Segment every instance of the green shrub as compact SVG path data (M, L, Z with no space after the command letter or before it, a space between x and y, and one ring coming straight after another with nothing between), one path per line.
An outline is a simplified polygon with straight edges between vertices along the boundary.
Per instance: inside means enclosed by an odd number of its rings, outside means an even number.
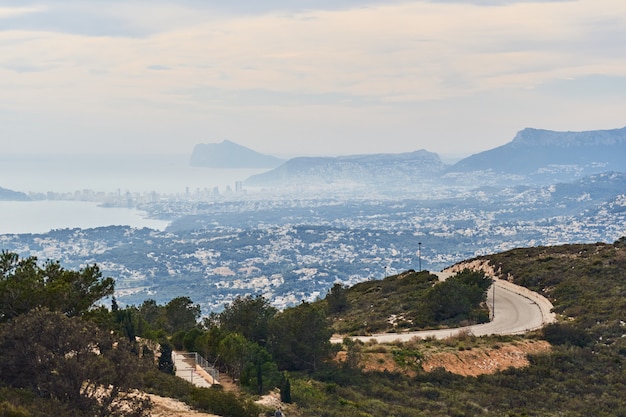
M569 345L583 347L587 346L593 341L587 332L572 325L556 323L547 326L543 329L543 333L546 340L552 344L557 345Z
M212 388L194 388L191 394L191 398L195 407L205 411L227 417L257 417L261 410L253 401L236 396L234 393Z
M2 401L4 402L0 402L0 417L28 417L32 415L24 408L20 406L16 406L6 401Z
M184 349L184 345L183 344L186 333L185 331L177 331L171 338L171 342L174 347L174 349L178 350L182 350Z

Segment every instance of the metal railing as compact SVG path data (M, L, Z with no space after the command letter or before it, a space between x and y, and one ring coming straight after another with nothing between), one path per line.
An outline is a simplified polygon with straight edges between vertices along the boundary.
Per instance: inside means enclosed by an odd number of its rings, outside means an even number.
M204 358L196 352L180 352L177 354L189 359L194 360L194 363L199 366L209 374L212 378L215 383L219 383L219 371Z

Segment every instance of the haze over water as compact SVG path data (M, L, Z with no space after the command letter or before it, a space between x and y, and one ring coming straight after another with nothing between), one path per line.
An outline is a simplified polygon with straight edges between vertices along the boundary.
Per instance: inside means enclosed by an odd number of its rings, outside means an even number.
M96 203L75 201L55 201L43 200L41 201L0 201L0 234L46 233L54 229L91 228L116 225L132 226L138 228L146 227L163 231L169 222L145 218L145 213L136 209L124 208L107 208L99 207Z
M236 181L243 181L249 176L265 170L231 170L190 167L187 155L151 155L147 156L38 156L1 157L0 162L0 187L27 193L71 193L84 190L108 193L153 193L184 196L188 191L191 195L197 190L218 188L221 193L229 187L234 190ZM75 228L88 228L115 225L126 225L139 228L146 227L162 230L169 224L160 220L146 219L143 211L127 208L104 208L93 202L40 200L42 201L0 201L0 234L27 233L44 233L54 229Z
M184 194L188 188L190 192L200 189L218 187L223 192L228 185L234 189L235 182L244 180L251 175L265 171L257 169L214 169L189 166L189 155L170 155L112 156L82 155L62 156L5 156L0 159L0 187L23 192L73 192L77 190L91 189L97 192L155 192L163 194Z

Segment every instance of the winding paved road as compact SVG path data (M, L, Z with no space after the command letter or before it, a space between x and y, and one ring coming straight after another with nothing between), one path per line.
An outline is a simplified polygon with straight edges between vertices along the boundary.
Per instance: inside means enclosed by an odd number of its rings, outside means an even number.
M494 334L506 335L519 334L536 329L555 321L555 314L551 312L553 306L546 298L525 288L494 277L494 285L488 290L487 302L494 319L488 323L458 328L399 333L376 334L369 336L351 337L365 342L374 339L379 342L407 341L415 337L424 338L433 337L439 339L444 339L466 331L476 336L482 336ZM435 273L442 280L451 275L450 273ZM342 338L334 337L331 341L335 343L341 342Z

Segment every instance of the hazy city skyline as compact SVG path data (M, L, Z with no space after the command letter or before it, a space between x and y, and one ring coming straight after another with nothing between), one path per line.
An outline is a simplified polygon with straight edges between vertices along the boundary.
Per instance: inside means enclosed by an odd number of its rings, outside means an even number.
M626 125L626 43L626 3L616 0L542 1L387 1L357 0L288 2L210 1L184 0L180 2L8 0L0 8L0 132L4 154L33 153L190 153L196 143L216 143L227 139L260 152L280 156L410 152L421 148L444 155L468 155L508 143L525 126L556 130L589 130L619 128Z

